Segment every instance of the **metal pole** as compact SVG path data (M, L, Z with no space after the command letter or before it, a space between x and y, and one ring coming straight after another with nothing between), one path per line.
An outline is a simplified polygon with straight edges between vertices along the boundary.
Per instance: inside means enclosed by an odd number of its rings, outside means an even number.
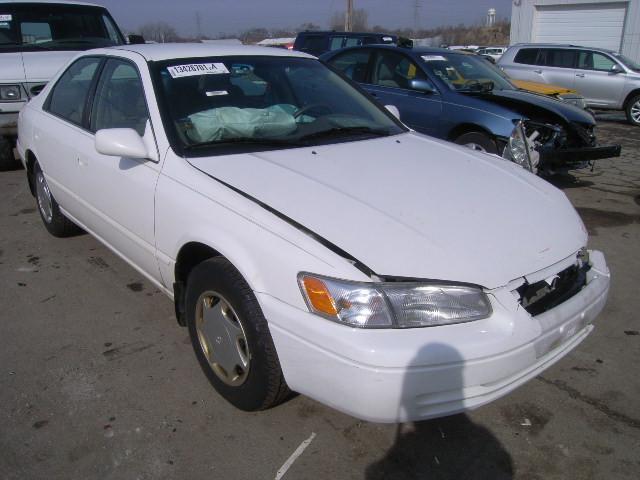
M347 0L347 10L345 16L345 31L350 32L352 31L353 25L353 0Z

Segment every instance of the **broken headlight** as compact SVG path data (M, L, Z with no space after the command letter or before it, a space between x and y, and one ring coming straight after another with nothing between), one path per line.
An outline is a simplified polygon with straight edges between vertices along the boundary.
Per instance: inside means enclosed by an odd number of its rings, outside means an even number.
M389 282L379 283L346 281L301 272L298 277L300 288L310 311L321 316L345 325L364 328L409 328L447 325L483 319L491 315L492 310L488 297L479 287L468 285L409 282Z
M533 167L529 155L529 147L527 138L524 129L523 122L519 121L515 126L509 138L508 143L503 152L503 158L510 160L524 168L530 171L533 171Z

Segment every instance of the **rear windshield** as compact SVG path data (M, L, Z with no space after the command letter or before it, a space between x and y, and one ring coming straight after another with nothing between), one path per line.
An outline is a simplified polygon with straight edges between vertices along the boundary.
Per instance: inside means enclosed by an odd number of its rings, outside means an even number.
M0 4L0 51L7 50L84 50L101 47L119 45L123 44L124 40L115 23L106 10L100 7L57 4L28 4L13 3L9 4Z

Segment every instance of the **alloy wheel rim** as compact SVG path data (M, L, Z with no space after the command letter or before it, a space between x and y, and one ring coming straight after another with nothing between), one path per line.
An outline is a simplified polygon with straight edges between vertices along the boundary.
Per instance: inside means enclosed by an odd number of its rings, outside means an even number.
M464 146L473 150L482 152L486 152L486 149L482 146L474 142L468 142L470 143L465 143Z
M49 224L52 220L52 200L50 191L43 174L40 170L36 177L36 185L37 201L39 209L45 221Z
M201 350L215 375L226 384L235 387L242 385L246 381L250 368L251 356L243 326L234 310L226 299L218 293L213 291L207 291L202 294L198 300L196 311L196 332Z
M640 100L638 100L632 105L631 110L631 116L634 122L636 123L640 123Z

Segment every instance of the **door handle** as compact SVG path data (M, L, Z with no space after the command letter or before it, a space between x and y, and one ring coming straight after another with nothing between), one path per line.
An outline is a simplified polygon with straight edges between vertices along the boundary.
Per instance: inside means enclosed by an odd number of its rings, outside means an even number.
M534 69L533 72L538 74L542 74L542 70L540 69Z
M576 76L582 78L586 77L585 76L585 74L583 73L577 73Z

